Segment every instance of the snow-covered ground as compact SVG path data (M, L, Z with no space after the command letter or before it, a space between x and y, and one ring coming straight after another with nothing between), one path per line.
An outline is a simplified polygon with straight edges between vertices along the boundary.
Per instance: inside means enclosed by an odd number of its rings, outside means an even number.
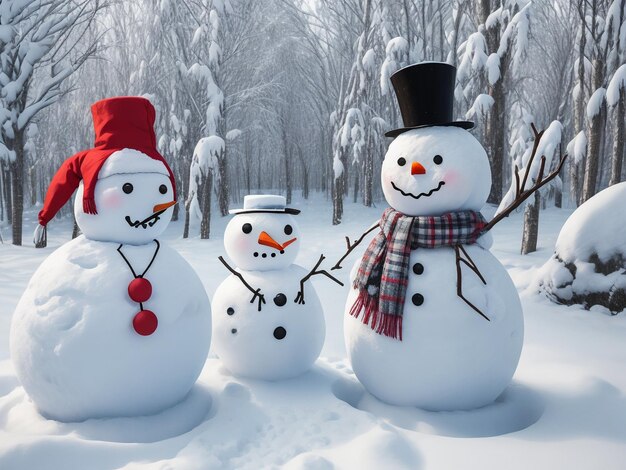
M322 356L311 371L295 379L279 382L234 379L211 353L196 387L185 401L157 416L101 420L64 424L39 417L17 381L9 359L9 328L12 313L31 275L46 256L70 237L70 221L52 221L48 249L0 245L0 469L74 469L153 468L168 469L259 468L326 469L338 468L411 469L623 469L626 461L626 316L555 305L526 289L537 269L552 253L558 232L571 211L552 209L541 213L539 251L529 256L520 256L521 214L512 215L494 230L494 253L508 270L522 296L526 330L521 361L512 384L494 404L474 411L437 413L385 405L364 391L351 372L343 345L342 318L347 289L321 278L313 281L325 308L327 334ZM383 207L369 209L347 203L343 225L331 227L330 204L320 196L294 204L304 211L298 218L304 236L297 264L312 266L322 252L334 262L345 249L344 235L356 236L381 214ZM221 239L227 219L213 220L212 240L181 240L182 223L172 223L163 238L186 258L198 272L210 297L227 274L216 258L224 252ZM35 212L28 212L25 233L33 233ZM364 245L351 257L350 264L363 252ZM349 268L338 274L346 282Z

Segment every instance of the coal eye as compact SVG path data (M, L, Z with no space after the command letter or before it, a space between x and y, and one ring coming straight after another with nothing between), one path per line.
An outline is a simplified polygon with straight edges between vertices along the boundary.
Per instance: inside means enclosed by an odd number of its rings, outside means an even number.
M284 228L284 233L287 235L291 235L293 231L293 229L291 225L286 225Z
M252 227L250 223L245 223L244 225L243 223L242 229L243 233L247 234L251 233L252 229Z
M438 165L440 165L443 161L443 159L441 155L435 155L433 158L433 162Z
M134 189L132 184L130 183L125 183L122 187L123 192L127 194L128 194L132 193L133 189Z
M402 157L400 157L397 161L398 165L400 166L404 166L406 163L406 159Z
M167 186L163 184L159 186L159 192L162 194L166 194L168 190Z

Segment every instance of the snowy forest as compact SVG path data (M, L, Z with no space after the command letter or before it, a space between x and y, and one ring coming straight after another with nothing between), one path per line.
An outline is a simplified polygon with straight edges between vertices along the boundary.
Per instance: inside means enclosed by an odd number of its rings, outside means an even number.
M94 144L90 105L101 98L123 95L147 96L156 107L158 146L175 172L179 191L174 219L184 218L184 237L210 238L211 220L223 216L247 194L268 191L306 198L313 192L322 193L333 208L330 223L341 224L345 199L368 206L384 202L379 179L381 163L390 140L383 133L402 124L389 76L403 66L422 61L445 61L457 67L455 115L478 123L473 131L489 154L493 181L488 203L499 205L511 184L514 164L522 162L533 144L532 123L551 135L545 151L570 155L559 176L525 205L524 253L534 249L539 211L549 206L576 207L605 187L624 180L626 117L626 0L567 0L526 2L521 0L184 0L0 0L0 232L18 246L32 237L22 229L23 211L40 206L51 178L64 159ZM69 203L58 216L72 217Z

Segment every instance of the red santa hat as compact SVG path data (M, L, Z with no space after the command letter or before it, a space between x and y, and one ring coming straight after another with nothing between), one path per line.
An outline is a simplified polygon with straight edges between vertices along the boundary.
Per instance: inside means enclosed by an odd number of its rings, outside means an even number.
M175 197L176 193L175 179L171 169L163 157L156 149L156 138L154 130L155 110L149 100L141 97L113 97L96 102L91 108L94 123L95 135L94 148L80 152L67 159L61 166L53 178L47 192L43 208L39 214L39 224L45 226L69 199L82 181L84 189L83 196L83 212L96 215L97 209L94 197L95 187L98 179L113 174L146 171L161 172L169 176ZM119 152L125 149L130 149L135 151ZM108 160L114 153L114 157Z

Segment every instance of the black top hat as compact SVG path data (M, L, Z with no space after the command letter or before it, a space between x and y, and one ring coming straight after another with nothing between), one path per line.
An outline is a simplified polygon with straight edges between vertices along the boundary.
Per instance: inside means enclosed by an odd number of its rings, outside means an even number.
M389 131L385 135L389 137L395 137L406 131L413 129L432 126L455 126L470 130L475 124L469 121L453 121L454 87L455 89L456 67L446 63L438 62L423 62L404 67L393 74L390 78L396 94L405 127Z

